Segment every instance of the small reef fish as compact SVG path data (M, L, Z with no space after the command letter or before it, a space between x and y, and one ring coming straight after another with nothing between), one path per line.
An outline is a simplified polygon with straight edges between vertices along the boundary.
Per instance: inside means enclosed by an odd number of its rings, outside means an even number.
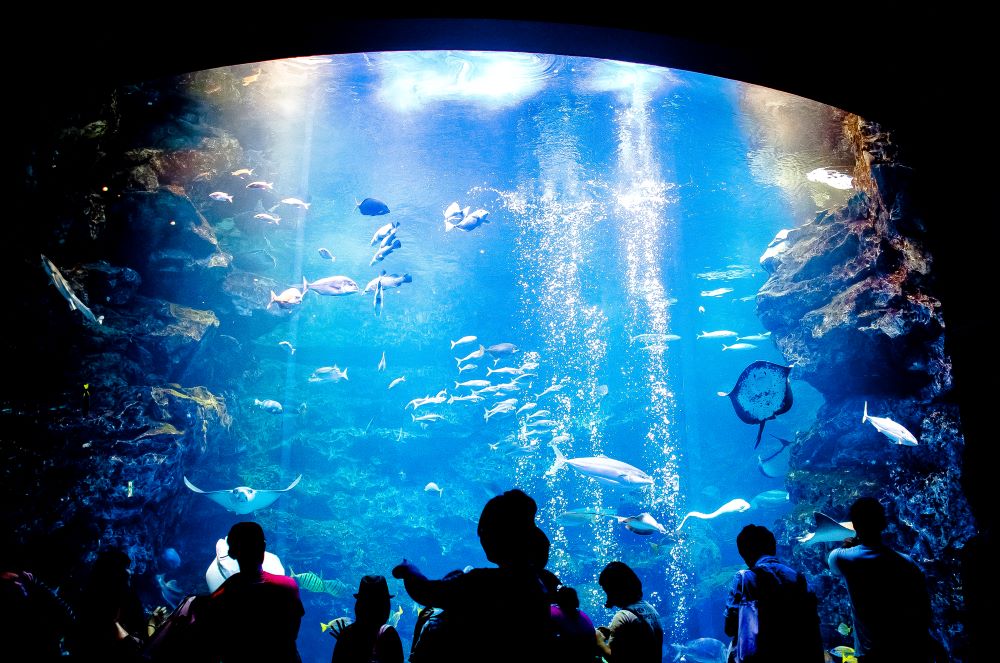
M302 299L306 290L306 286L305 279L303 279L303 288L300 292L299 288L292 287L285 290L279 295L275 294L273 289L270 294L270 300L267 306L268 310L273 305L277 304L281 309L289 309L301 304Z
M351 618L344 616L330 620L329 622L320 624L322 634L328 632L333 638L338 638L347 626L351 625L353 621Z
M654 517L646 511L636 516L626 517L617 517L618 522L624 525L626 529L640 535L647 536L657 532L661 534L667 534L666 528L656 521Z
M533 402L523 404L517 411L516 414L520 414L525 411L533 409L537 407L537 403Z
M387 390L390 390L399 384L406 381L405 375L400 377L392 380L388 386Z
M319 248L318 251L319 255L324 259L333 261L336 259L329 250L325 248Z
M309 378L309 382L337 382L341 380L348 380L347 368L342 370L336 365L335 366L317 368Z
M383 201L373 198L366 198L358 203L357 201L356 208L364 215L373 216L384 215L390 212L389 207Z
M702 332L697 335L696 339L706 338L713 339L717 338L738 337L737 332L726 330L716 330L718 331Z
M443 493L443 489L438 486L435 482L430 482L424 486L424 492L437 492L440 498Z
M853 188L853 178L849 175L827 168L820 167L813 170L806 174L807 180L812 182L825 184L833 188L840 190L848 190Z
M244 168L240 169L230 172L232 176L243 178L253 174L253 169Z
M468 395L462 396L452 396L448 398L447 403L452 404L456 402L466 401L477 402L485 400L485 398L477 394L473 393Z
M715 518L721 515L732 513L743 513L751 508L750 503L740 498L736 498L728 502L709 514L693 511L686 514L676 529L677 532L682 528L689 518L697 518L706 520Z
M845 637L851 634L852 630L850 626L845 623L841 622L836 629L838 633Z
M394 221L381 226L373 235L369 246L373 246L377 243L379 243L384 239L395 232L400 225L398 221Z
M659 343L663 343L681 340L681 336L672 334L664 334L646 333L630 337L630 344L634 344L638 341L645 344Z
M519 350L517 346L511 343L500 343L487 347L486 351L496 358L499 358L505 356L509 356L518 352Z
M554 392L560 391L564 386L562 383L557 383L551 385L544 390L540 393L536 395L536 400L539 400L541 397Z
M341 275L326 277L310 283L303 276L303 294L310 289L321 295L330 296L341 296L356 293L360 291L358 284L349 277Z
M462 219L456 222L447 218L445 220L445 231L449 232L454 229L470 232L484 223L490 223L488 218L489 212L484 209L477 209L475 212L465 213Z
M221 202L224 201L231 203L233 202L233 195L224 192L218 191L209 194L209 197L213 200Z
M301 209L308 210L311 204L294 197L289 197L281 200L280 203L300 208Z
M484 408L484 420L488 422L490 418L499 414L503 414L508 413L514 410L514 404L509 402L503 402L499 403L491 409Z
M288 341L283 341L278 342L278 345L286 349L289 353L289 355L294 355L296 350L292 343Z
M418 417L411 413L411 418L414 423L418 422L439 421L445 419L442 415L434 413L430 413Z
M719 288L715 289L706 291L701 291L701 296L706 297L720 297L725 294L733 292L733 288Z
M451 345L451 349L454 349L457 345L469 343L473 342L477 340L477 336L464 336L459 339L455 341L450 341Z
M765 341L769 339L771 335L770 331L765 332L753 335L736 337L738 342L743 341L752 341L761 342Z
M247 184L245 188L248 189L256 189L273 191L273 183L262 181L255 181Z
M381 285L382 288L399 287L403 284L412 282L412 278L410 274L405 274L401 275L395 274L388 275L385 270L382 270L379 276L369 282L363 291L365 293L371 292Z
M816 527L814 531L797 538L798 542L805 545L812 545L825 542L840 543L856 534L852 522L848 521L838 523L832 518L820 512L814 512Z
M653 479L643 471L626 463L603 456L575 458L567 458L555 444L549 444L556 456L556 460L550 468L545 472L545 476L552 476L564 466L569 465L585 476L592 478L605 485L626 488L636 488L653 483Z
M582 507L568 510L564 512L557 517L557 522L564 527L572 527L579 526L589 523L594 523L599 522L604 517L616 517L617 513L615 508L590 507Z
M478 366L470 363L471 364L460 365L458 368L459 374L467 370L473 370L477 368L478 368Z
M475 380L469 380L462 382L455 381L455 388L457 389L461 387L479 388L491 386L491 382L487 380L477 379Z
M909 446L918 446L918 439L904 427L896 422L889 418L872 416L868 415L867 408L867 402L865 401L862 423L871 422L875 429L882 434L898 445Z
M295 580L301 589L311 592L318 593L327 593L334 597L340 597L346 595L349 588L342 582L336 579L326 580L320 575L311 572L295 573L291 567L289 567L289 576Z
M401 242L397 239L390 244L377 250L370 261L370 266L375 264L375 262L382 261L395 250L401 248Z
M84 317L91 322L99 325L103 323L104 316L95 316L91 309L84 304L77 296L67 281L56 267L44 254L40 254L43 268L52 281L53 284L61 296L68 302L70 310L79 310Z
M460 365L465 362L472 359L477 359L483 357L485 353L485 349L484 346L480 345L478 350L474 351L468 355L460 359L456 358L457 365Z
M397 628L400 619L404 611L401 605L397 605L397 610L389 615L388 621L386 623L393 628Z
M723 351L732 350L742 350L753 349L758 346L748 343L744 343L740 342L731 345L727 345L723 344Z
M272 225L279 225L281 220L279 216L263 212L254 215L254 219L260 220Z
M858 659L853 648L843 645L830 649L829 652L833 660L837 663L858 663Z
M380 372L384 371L386 367L386 361L385 352L383 352L380 360L376 369Z

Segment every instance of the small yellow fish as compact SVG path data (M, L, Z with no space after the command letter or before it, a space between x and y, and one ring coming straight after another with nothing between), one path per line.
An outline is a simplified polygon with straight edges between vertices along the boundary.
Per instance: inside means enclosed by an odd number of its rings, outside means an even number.
M404 612L402 606L398 604L397 610L390 615L388 620L386 623L393 628L397 628L400 618Z
M841 645L828 651L832 655L842 663L857 663L857 657L854 655L856 651L852 648L847 646Z

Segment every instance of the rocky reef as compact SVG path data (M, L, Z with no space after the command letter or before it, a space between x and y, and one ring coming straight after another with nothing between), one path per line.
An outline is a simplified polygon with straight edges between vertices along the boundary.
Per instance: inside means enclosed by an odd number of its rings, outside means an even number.
M793 377L812 384L826 399L812 427L797 434L787 487L798 509L783 521L780 536L789 541L812 528L815 510L845 521L848 507L860 495L873 495L887 505L892 525L886 536L891 546L912 556L928 574L938 636L953 655L962 658L965 644L960 556L964 544L978 531L961 485L965 441L953 390L952 363L945 349L946 311L940 300L918 192L911 171L889 132L856 116L846 116L843 129L854 145L858 160L853 174L856 193L843 208L824 211L803 226L777 236L761 262L770 276L757 295L758 315L793 368ZM842 584L826 569L827 546L794 546L790 553L793 563L810 572L820 593L823 624L834 626L850 618L849 602ZM896 445L861 419L866 402L869 414L891 418L911 431L920 441L917 447Z

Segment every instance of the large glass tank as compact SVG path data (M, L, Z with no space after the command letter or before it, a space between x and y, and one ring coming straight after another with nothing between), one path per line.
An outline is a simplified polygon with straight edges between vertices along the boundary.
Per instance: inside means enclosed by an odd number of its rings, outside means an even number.
M607 60L530 54L440 51L355 54L259 62L127 85L65 112L65 123L32 153L28 190L40 220L18 248L30 285L8 348L37 357L35 386L6 398L4 492L27 506L4 513L6 547L29 552L70 597L98 549L120 546L132 557L135 582L147 607L174 605L185 594L206 592L218 541L238 520L258 520L286 573L298 578L306 611L298 643L304 661L327 660L334 643L319 625L353 612L353 593L362 574L384 574L406 557L433 578L462 567L488 565L475 533L478 514L489 497L518 486L539 504L538 523L552 541L549 568L580 593L584 609L599 625L611 620L596 578L608 561L622 560L636 570L664 623L666 661L696 637L724 640L721 617L729 579L742 565L734 539L744 524L761 523L776 532L780 556L807 573L819 592L826 648L851 644L847 592L824 564L832 544L809 539L818 512L841 522L855 497L873 494L889 507L891 543L919 561L932 581L936 633L951 649L961 649L956 548L975 531L955 473L962 439L943 342L943 320L914 196L885 129L844 111L774 90L689 72ZM407 648L417 606L392 577L393 613ZM866 414L893 420L915 440L889 437ZM249 504L225 492L242 485L261 491ZM46 541L68 546L68 559L47 552ZM611 473L612 460L633 468Z

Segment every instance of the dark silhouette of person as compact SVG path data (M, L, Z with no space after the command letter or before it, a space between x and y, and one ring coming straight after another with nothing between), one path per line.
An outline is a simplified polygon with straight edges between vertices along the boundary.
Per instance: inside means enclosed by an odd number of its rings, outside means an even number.
M355 620L340 631L332 656L332 663L403 663L402 644L396 629L386 623L390 614L390 600L394 595L390 595L385 577L380 575L364 575L360 582L355 604Z
M72 610L54 591L28 571L5 571L0 571L0 639L3 659L9 661L21 661L52 662L59 661L62 654L60 641L69 634L74 624L74 615Z
M262 569L266 544L263 529L256 522L238 522L230 530L227 537L229 555L239 562L240 571L227 579L211 596L210 602L204 609L203 633L207 634L214 655L226 663L266 662L271 663L300 663L296 642L304 610L295 579L266 572Z
M748 660L772 663L823 663L824 654L815 594L809 589L805 576L782 562L776 556L776 542L773 533L764 526L751 524L744 527L737 536L736 542L738 551L749 569L740 571L733 577L725 611L725 633L734 639L730 651L730 660L735 660L734 648L739 634L739 603L746 601L756 601L759 618L755 657Z
M656 609L643 599L642 582L629 566L619 561L611 561L602 571L598 580L607 597L605 608L619 607L608 627L600 627L596 632L597 645L601 654L610 663L660 663L662 655L663 632Z
M873 497L861 497L850 506L849 515L856 534L830 553L828 563L832 572L843 577L849 595L853 613L855 648L859 661L866 663L878 663L886 661L929 661L941 657L937 643L930 635L932 615L925 577L918 565L907 555L894 551L883 542L882 536L887 524L884 507Z
M565 663L594 663L598 654L596 630L589 616L579 609L580 603L576 590L567 586L560 586L555 594L555 605L550 606L550 616L552 623L554 641L552 645L553 649L553 659Z
M442 608L431 606L426 606L421 609L415 624L409 659L409 663L435 663L442 660L447 661L453 660L459 654L450 649L455 636L449 637L448 630L449 625L448 614ZM459 570L454 570L445 575L442 579L447 580L463 575L464 571Z
M140 660L140 651L146 635L146 617L140 600L132 585L130 568L131 560L125 552L115 549L108 549L98 554L80 596L77 606L76 636L71 648L73 655L83 660L98 660L110 662L131 662Z
M547 536L535 525L536 503L531 497L515 488L489 499L481 514L477 530L486 558L498 568L476 568L450 579L430 580L412 563L404 559L392 572L393 576L404 580L406 591L415 602L440 608L449 614L448 639L453 658L439 660L487 663L506 663L513 660L535 663L547 662L551 634L549 614L551 591L559 582L554 575L544 570L548 557L550 543Z

